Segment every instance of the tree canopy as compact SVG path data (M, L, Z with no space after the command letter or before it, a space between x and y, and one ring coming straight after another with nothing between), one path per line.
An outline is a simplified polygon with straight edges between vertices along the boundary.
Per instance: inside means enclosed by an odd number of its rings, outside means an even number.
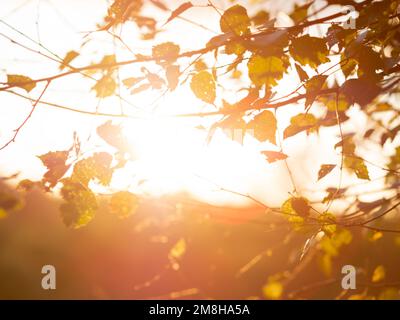
M42 47L37 53L58 62L59 72L38 78L33 77L28 73L7 73L0 85L0 94L10 94L31 102L31 110L10 135L2 140L0 152L18 143L19 134L41 106L106 118L86 142L77 133L71 138L73 143L63 150L51 150L38 156L46 170L41 180L19 180L14 191L0 191L0 217L20 209L23 195L36 189L61 196L60 214L65 226L76 229L89 227L100 207L106 203L109 212L121 218L133 216L149 201L168 203L168 212L184 225L218 224L227 217L229 227L253 224L261 225L261 232L284 229L285 236L295 235L294 258L280 270L269 275L257 273L259 291L255 296L268 299L295 298L324 286L336 281L355 240L364 251L379 244L388 252L398 252L400 233L399 217L400 127L399 106L400 74L400 2L391 0L334 0L294 3L287 12L266 11L268 1L231 2L225 6L216 1L177 2L172 5L162 0L113 0L97 28L83 35L81 50L74 48L60 56ZM247 201L249 205L236 207L212 204L185 196L170 195L167 199L153 198L141 191L142 180L131 189L110 187L114 174L135 163L136 158L122 124L125 119L150 118L158 120L171 119L178 121L190 118L195 128L207 134L203 144L212 144L216 132L222 132L239 144L246 145L246 139L250 136L257 140L266 165L282 165L290 178L290 190L286 200L277 207L272 206L247 191L231 190L215 182L215 188ZM143 112L121 107L119 112L101 110L96 106L85 110L46 100L45 95L55 82L77 76L87 81L86 92L100 100L132 101L144 92L150 92L155 97L164 97L183 87L191 91L200 108L195 112L163 113L168 106L159 105L157 112ZM311 139L325 132L333 142L331 150L337 156L325 163L319 163L312 181L317 192L302 189L290 164L292 151L285 142L299 138ZM329 297L356 299L400 298L398 289L400 274L386 274L397 266L382 263L361 266L363 287L355 293L338 290L329 291ZM84 49L96 34L105 34L125 49L125 55L102 53L100 59L91 57ZM169 248L167 269L178 270L196 234L182 233ZM181 31L173 25L177 20L192 25L209 36L207 41L190 48L181 41ZM296 278L303 268L311 269L315 265L326 279L315 283L298 283ZM219 29L212 33L206 21L198 22L189 18L204 10L217 13ZM263 252L253 258L237 272L241 277L274 251L268 243ZM139 35L136 39L120 34L125 25L133 26ZM143 53L130 48L135 43L149 43L153 49ZM380 153L384 160L377 163L369 157L375 152ZM163 37L166 29L176 36L173 40ZM10 45L29 47L11 39ZM361 127L355 124L361 115L364 120ZM304 164L313 167L317 162L310 160ZM296 85L288 90L287 79ZM371 259L366 252L360 261ZM376 186L380 187L365 189L361 186ZM15 176L2 179L19 179Z

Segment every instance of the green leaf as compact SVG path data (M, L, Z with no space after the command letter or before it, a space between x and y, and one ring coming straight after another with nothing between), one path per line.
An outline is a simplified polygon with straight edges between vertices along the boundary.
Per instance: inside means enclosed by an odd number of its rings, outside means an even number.
M253 130L254 137L261 141L261 142L268 141L276 145L276 139L277 121L274 115L271 111L265 110L259 114L254 117L254 119L249 122L247 126L247 130Z
M204 101L204 102L212 104L215 100L216 96L216 85L213 76L207 71L200 71L199 73L195 74L192 78L190 85L191 88L196 97Z
M220 19L220 28L223 33L233 33L238 36L240 36L244 34L248 34L250 31L249 26L250 28L250 19L247 14L247 10L243 7L239 5L234 5L226 10L223 14Z
M322 63L325 63L330 61L328 57L329 51L327 47L326 41L322 38L312 37L308 35L306 35L293 39L289 47L289 51L293 58L302 65L308 65L314 69Z
M310 130L314 128L317 123L317 120L313 114L307 113L308 114L303 113L295 116L291 118L290 122L291 124L285 129L283 134L284 138L285 139L305 130Z
M324 177L332 171L336 166L337 165L332 164L322 164L319 170L318 175L318 180L322 179Z
M59 67L59 70L62 70L69 65L72 61L73 60L78 56L79 56L79 53L73 50L71 51L69 51L65 56Z
M285 69L284 62L279 57L273 56L265 57L257 55L253 55L250 59L248 63L248 71L249 77L253 83L257 86L261 86L265 84L268 88L269 87L276 85L278 80L282 78L286 68Z
M109 206L110 210L111 213L116 215L120 218L125 218L135 213L136 210L138 206L138 197L134 194L131 193L127 191L121 191L113 194L111 198Z
M22 75L8 74L7 77L7 85L12 86L18 87L23 89L29 92L36 87L36 83L30 78L26 76Z

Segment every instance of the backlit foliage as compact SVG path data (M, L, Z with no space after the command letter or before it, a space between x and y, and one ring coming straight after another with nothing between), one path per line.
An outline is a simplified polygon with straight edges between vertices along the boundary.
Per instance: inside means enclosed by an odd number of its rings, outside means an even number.
M400 78L400 30L399 1L388 0L376 1L328 0L322 2L324 9L317 14L314 3L320 8L319 1L295 4L286 15L286 26L277 23L277 13L261 10L251 1L244 5L232 3L231 7L219 8L209 0L200 5L186 1L175 8L169 8L167 1L113 0L96 32L115 31L127 24L135 25L143 42L153 41L152 49L146 54L133 54L129 60L121 60L118 56L107 54L87 66L77 62L85 52L67 51L59 64L60 73L41 79L31 78L29 74L8 74L0 90L29 93L45 84L49 85L61 78L73 75L89 78L86 90L100 99L115 98L123 87L133 96L149 91L157 95L167 94L180 86L187 86L205 111L188 115L200 121L205 117L215 116L215 120L208 128L208 144L217 130L251 132L255 139L267 146L262 153L268 163L285 163L289 171L290 150L283 150L282 142L302 135L313 136L328 128L336 129L334 150L340 161L320 164L313 182L325 182L333 172L340 172L340 181L330 185L318 200L308 199L305 192L294 187L287 199L279 208L270 208L262 204L261 217L278 216L275 226L282 224L299 237L298 257L292 268L312 260L327 278L338 272L341 253L351 247L355 232L369 245L400 232L399 219L384 221L385 217L399 206L400 130L398 99ZM101 148L86 150L77 136L68 150L53 150L38 156L46 170L41 181L22 180L17 189L27 191L37 188L60 195L63 201L60 208L62 219L67 227L84 228L95 219L101 202L106 202L111 213L121 218L133 216L144 204L143 194L108 188L116 171L135 161L118 120L127 114L111 114L116 120L107 120L96 129ZM180 44L179 29L175 41L162 41L163 28L174 28L173 21L205 8L219 12L218 33L189 51ZM341 176L347 174L367 184L371 179L370 168L376 165L364 157L361 151L365 142L376 143L388 157L384 169L385 190L391 195L368 201L352 196ZM308 289L290 287L294 271L282 270L274 274L262 275L256 297L270 299L295 298ZM390 275L382 264L364 271L366 287L389 282L373 292L361 291L356 294L343 293L342 297L353 299L380 299L399 298L399 291L391 286ZM168 255L169 269L178 270L191 249L190 234L182 234L172 245ZM0 193L0 219L19 208L21 200L13 194ZM298 88L286 95L281 95L278 89L280 82L288 76L298 79ZM353 110L359 110L368 120L363 132L352 132ZM288 123L280 123L277 113L289 110L294 105L301 105L303 110L291 116ZM191 209L176 200L171 206L174 214L191 214ZM352 16L354 28L347 28L343 23L347 18L345 6L352 6L357 14ZM121 77L119 71L129 65L139 65L138 71L127 77ZM163 14L163 21L151 16L145 8L157 10ZM201 220L217 210L205 204ZM233 100L227 89L232 82L238 85ZM221 59L230 59L228 64L219 63ZM139 40L123 39L127 44ZM250 195L242 194L250 200L254 200ZM334 19L345 17L341 23Z

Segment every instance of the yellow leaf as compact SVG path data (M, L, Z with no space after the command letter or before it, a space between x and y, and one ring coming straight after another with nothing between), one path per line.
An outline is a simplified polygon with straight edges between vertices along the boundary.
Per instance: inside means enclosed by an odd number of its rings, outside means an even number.
M254 137L258 139L259 141L263 142L268 140L268 141L276 145L276 137L277 121L274 115L271 111L265 110L254 117L254 119L249 122L247 126L247 130L253 130Z
M111 213L116 215L120 218L125 218L133 214L136 210L138 206L138 199L136 195L131 193L127 191L121 191L113 194L111 198L109 207Z
M336 217L333 215L329 213L322 213L318 218L318 219L322 224L322 231L329 237L330 237L336 232L337 228L337 226L335 222L336 221Z
M381 300L399 300L400 298L400 293L398 288L390 287L391 288L386 288L379 294L378 299Z
M283 134L284 138L285 139L305 130L313 130L316 125L318 120L317 120L313 114L307 113L301 113L291 118L290 123L290 125L285 129Z
M379 231L378 233L378 231L374 231L374 232L370 234L369 239L372 242L374 242L382 238L383 237L383 233Z
M2 208L0 208L0 219L6 218L7 217L7 213L6 210L5 210Z
M231 32L239 36L249 33L250 21L245 8L239 5L234 5L226 10L221 17L220 22L220 28L223 33L229 33Z
M71 51L69 51L65 56L59 67L59 70L62 70L70 64L70 62L78 56L79 56L79 53L73 50Z
M67 226L71 226L76 229L82 227L86 225L93 219L98 206L97 202L96 197L92 191L88 188L79 183L68 178L63 180L63 186L61 190L61 194L63 198L66 202L60 206L61 214L64 222Z
M171 249L169 255L169 257L175 259L179 259L182 257L186 250L186 242L184 238L181 238Z
M323 254L323 255L319 257L319 265L322 271L326 277L327 277L331 276L332 272L332 256L328 254Z
M372 276L371 281L374 283L382 281L385 279L385 269L383 265L380 265L375 268L375 269Z
M196 97L202 100L207 103L213 103L216 97L216 85L213 76L207 71L200 71L199 73L195 74L192 78L190 85L191 88Z
M166 42L161 44L160 44L153 47L152 51L152 55L159 63L166 62L171 63L175 61L178 57L180 51L180 47L172 42Z
M370 180L368 170L364 162L364 160L356 156L346 156L344 160L344 163L346 167L352 169L358 178L361 179Z
M311 208L307 199L303 197L291 197L283 204L281 209L284 213L291 214L296 214L300 216L306 216L308 215Z
M26 76L20 75L9 74L8 76L7 74L7 84L9 85L18 87L23 89L29 92L36 87L36 83L30 78Z
M303 65L308 65L313 68L315 68L322 63L329 62L328 56L329 52L325 40L321 38L316 37L312 37L308 35L304 35L293 39L291 44L289 50L293 58L298 62Z
M264 296L268 299L275 300L280 299L283 293L283 286L280 282L272 280L271 280L262 288Z
M91 89L96 91L96 97L103 98L110 96L114 93L117 86L117 85L114 79L109 75L104 75Z
M283 60L278 57L274 56L265 57L257 55L253 55L250 59L248 63L248 73L249 77L254 84L258 86L266 85L268 87L276 85L278 80L282 78L286 68L285 68Z

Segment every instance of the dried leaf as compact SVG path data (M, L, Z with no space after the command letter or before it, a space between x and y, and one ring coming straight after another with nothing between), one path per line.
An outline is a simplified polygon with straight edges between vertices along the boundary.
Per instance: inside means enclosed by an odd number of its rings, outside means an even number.
M30 78L26 76L20 75L8 74L7 77L7 85L18 87L23 89L29 92L36 87L36 83Z
M324 177L332 171L336 166L337 165L332 164L322 164L319 170L318 175L318 180L322 179Z
M168 19L164 24L163 26L165 25L171 21L176 18L181 14L187 10L193 7L193 4L190 2L186 2L182 4L181 4L178 8L172 11L171 15Z
M279 160L283 160L287 158L288 156L285 154L281 152L273 151L262 151L261 153L267 157L267 161L270 163L272 163Z

